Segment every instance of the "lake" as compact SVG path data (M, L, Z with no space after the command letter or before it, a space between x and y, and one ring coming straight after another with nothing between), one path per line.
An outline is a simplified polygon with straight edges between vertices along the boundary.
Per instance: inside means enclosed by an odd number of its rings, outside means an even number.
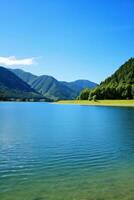
M134 200L134 108L114 107L81 106L77 105L60 105L44 103L0 103L0 200Z

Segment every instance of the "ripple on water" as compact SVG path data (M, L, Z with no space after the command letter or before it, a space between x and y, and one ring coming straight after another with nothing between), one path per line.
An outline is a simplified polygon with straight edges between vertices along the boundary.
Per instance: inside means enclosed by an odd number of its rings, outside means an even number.
M133 188L134 184L134 172L133 174L134 164L134 109L127 108L123 109L119 108L115 108L83 107L63 106L44 104L15 104L10 109L10 114L7 113L6 104L0 104L0 180L0 199L5 200L81 200L133 200L134 192ZM10 128L6 130L7 121L12 123L9 123ZM6 118L2 117L6 114Z

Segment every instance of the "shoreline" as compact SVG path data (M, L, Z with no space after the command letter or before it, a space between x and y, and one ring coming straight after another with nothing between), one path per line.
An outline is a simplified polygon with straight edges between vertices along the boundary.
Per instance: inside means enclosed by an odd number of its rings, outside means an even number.
M117 107L134 107L134 100L99 100L95 102L94 101L82 100L64 100L62 101L54 102L55 104L68 105L79 105L94 106L109 106L114 107L112 106Z
M38 101L0 101L0 103L48 103L52 104L67 105L80 105L85 106L83 105L88 106L101 106L118 107L129 107L134 108L134 100L99 100L95 101L83 100L62 100L54 102Z

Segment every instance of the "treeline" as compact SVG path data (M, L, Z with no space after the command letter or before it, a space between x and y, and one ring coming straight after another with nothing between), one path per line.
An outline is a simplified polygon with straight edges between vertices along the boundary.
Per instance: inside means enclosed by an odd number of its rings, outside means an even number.
M48 99L44 98L46 99L42 98L43 99L39 98L41 99L37 98L12 98L8 97L10 98L6 97L0 97L0 101L6 101L19 102L52 102L52 100Z
M91 90L87 88L81 91L81 92L78 98L76 99L85 100L94 100L99 99L97 100L110 99L134 99L134 85L129 85L129 84L127 85L120 85L116 87L117 86L111 87L96 87L96 88Z
M132 58L131 58L115 72L112 76L108 78L98 86L95 88L90 90L89 88L82 90L78 98L79 99L84 100L107 99L134 99L134 59Z

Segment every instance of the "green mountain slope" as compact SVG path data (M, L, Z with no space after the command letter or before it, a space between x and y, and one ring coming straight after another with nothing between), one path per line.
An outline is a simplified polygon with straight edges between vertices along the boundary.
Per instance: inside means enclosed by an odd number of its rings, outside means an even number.
M11 71L19 77L24 81L30 85L34 82L33 81L37 79L38 77L38 76L31 74L33 73L26 72L20 69L10 69L10 71Z
M32 98L41 98L43 97L39 94L26 83L13 73L9 70L3 67L0 67L0 100L8 100L12 98L15 99L20 98L18 99L22 99L27 98L27 99Z
M134 97L134 58L131 58L118 69L113 75L109 77L97 87L93 90L91 92L91 96L97 95L96 96L96 98L99 99L133 99Z
M96 87L96 84L89 81L81 80L76 81L72 82L65 82L59 81L54 78L51 76L44 75L40 76L36 76L28 72L23 71L19 69L12 70L12 72L13 72L23 80L30 84L32 88L39 92L46 97L50 98L54 100L59 100L72 99L76 98L78 94L84 87L88 87L91 88L95 85Z
M40 76L32 83L32 87L36 90L40 92L42 94L47 97L55 100L64 99L73 99L74 97L73 91L69 88L65 86L58 81L54 78L50 76L42 75L44 76Z

